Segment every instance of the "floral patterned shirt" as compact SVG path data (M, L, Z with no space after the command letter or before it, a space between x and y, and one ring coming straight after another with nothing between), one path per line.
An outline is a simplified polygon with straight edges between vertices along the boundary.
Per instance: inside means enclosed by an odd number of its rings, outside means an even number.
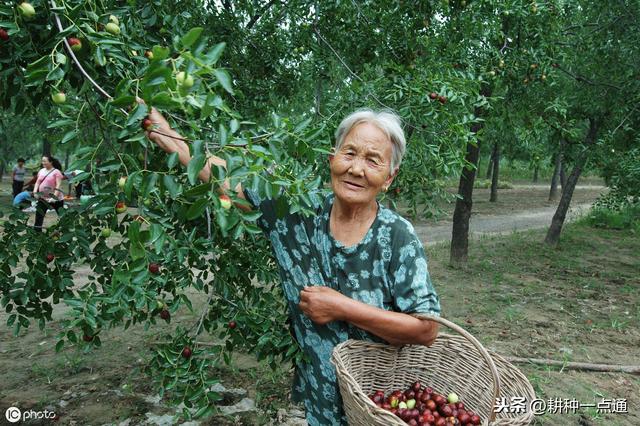
M246 198L263 213L258 223L269 239L278 264L284 292L286 296L294 335L309 361L297 366L292 395L295 402L304 402L309 426L346 425L335 370L330 360L334 346L350 338L382 342L379 338L346 322L336 321L323 325L314 324L299 308L300 292L305 286L328 286L349 297L370 305L391 311L440 315L439 299L430 280L424 249L411 224L395 212L379 204L378 213L372 225L360 243L346 247L330 235L329 218L335 196L331 193L323 199L315 194L311 197L316 205L316 216L310 217L286 212L279 214L276 200L260 199L254 191L245 188Z

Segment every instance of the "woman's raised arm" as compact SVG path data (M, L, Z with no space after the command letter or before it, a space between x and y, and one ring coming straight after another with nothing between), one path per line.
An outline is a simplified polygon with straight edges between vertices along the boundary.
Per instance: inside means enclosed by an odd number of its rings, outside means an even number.
M191 159L189 148L182 138L182 136L172 129L166 119L155 108L151 108L148 117L154 125L152 129L147 132L147 137L167 153L173 153L177 151L180 163L186 167ZM211 167L214 165L226 168L226 160L216 156L211 156L208 160L198 176L202 182L209 182L211 175ZM238 198L246 200L241 184L238 184L235 189ZM222 192L227 192L230 188L230 183L226 179L219 189ZM241 209L247 211L252 209L243 204L236 203L236 206Z

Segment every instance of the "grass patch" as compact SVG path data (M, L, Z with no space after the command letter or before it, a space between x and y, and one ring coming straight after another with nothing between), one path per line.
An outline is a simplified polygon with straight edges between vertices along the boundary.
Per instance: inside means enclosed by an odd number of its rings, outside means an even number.
M637 233L640 232L640 205L636 204L637 205L626 205L619 209L610 209L602 207L594 207L584 219L587 224L594 227L599 228L618 230L631 229Z

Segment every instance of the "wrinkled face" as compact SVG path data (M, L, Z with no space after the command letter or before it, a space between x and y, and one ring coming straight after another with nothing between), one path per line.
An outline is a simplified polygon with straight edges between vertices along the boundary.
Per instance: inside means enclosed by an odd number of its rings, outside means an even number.
M347 204L364 204L371 203L382 189L389 186L393 179L390 170L393 148L392 142L388 139L384 132L374 125L369 123L362 123L352 128L345 138L343 144L335 154L329 157L330 165L332 189L336 197Z
M51 167L52 165L48 159L47 157L42 157L41 163L43 168L47 168L47 169Z

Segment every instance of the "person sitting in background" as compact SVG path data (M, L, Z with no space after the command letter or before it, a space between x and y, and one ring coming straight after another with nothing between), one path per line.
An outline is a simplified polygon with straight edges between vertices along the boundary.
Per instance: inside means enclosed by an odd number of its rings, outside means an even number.
M34 196L38 201L36 209L36 215L34 229L41 233L45 214L49 207L54 208L59 215L59 209L64 206L63 197L64 195L60 188L64 177L61 171L62 166L59 161L51 156L42 156L42 168L38 173L37 179L34 189Z
M37 179L38 172L34 171L32 174L32 177L30 181L24 184L22 191L15 196L13 200L13 206L20 208L26 203L30 203L32 200L32 192ZM35 211L35 208L32 210L26 210L26 212L30 212ZM27 208L30 209L31 207Z

